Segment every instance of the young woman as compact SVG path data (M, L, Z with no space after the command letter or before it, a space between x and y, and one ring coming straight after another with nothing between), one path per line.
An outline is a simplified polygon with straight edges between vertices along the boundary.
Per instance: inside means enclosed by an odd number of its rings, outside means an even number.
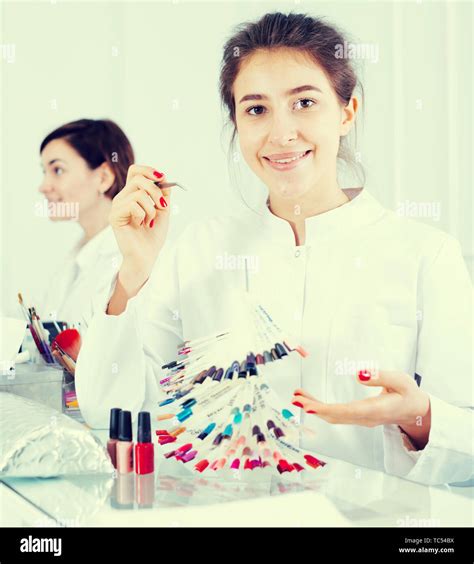
M298 337L310 354L306 359L289 358L272 366L272 384L282 399L301 409L305 424L317 431L313 441L303 440L303 446L356 464L381 469L427 484L469 480L472 470L472 414L468 409L472 392L469 349L471 336L470 282L458 243L450 235L386 211L366 190L340 190L337 178L337 158L354 123L359 101L354 95L357 79L347 60L334 57L336 46L345 39L331 26L305 15L273 13L243 27L226 43L221 74L221 95L235 129L246 163L268 188L268 200L257 209L229 218L220 218L188 228L173 248L162 251L168 227L170 193L158 190L152 181L163 174L148 166L131 166L124 189L114 200L110 219L124 260L107 304L99 302L78 362L77 391L84 418L93 426L107 426L109 409L115 405L134 411L154 407L163 396L159 386L162 364L175 358L178 343L225 329L243 306L234 299L234 290L245 287L244 272L222 267L222 257L254 257L256 266L248 275L248 290L263 301L288 332ZM420 389L414 380L415 372L423 377Z
M46 136L39 147L44 177L39 189L48 201L48 215L52 221L77 221L83 231L83 237L72 250L66 262L52 278L51 282L37 306L38 311L44 320L51 319L83 324L90 316L90 298L107 290L120 265L122 257L108 219L112 206L112 201L124 185L128 168L134 161L133 149L127 137L117 124L109 120L82 119L61 126Z

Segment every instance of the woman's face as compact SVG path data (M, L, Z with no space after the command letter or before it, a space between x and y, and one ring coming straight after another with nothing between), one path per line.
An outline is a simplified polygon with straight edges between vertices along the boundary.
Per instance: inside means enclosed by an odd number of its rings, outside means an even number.
M358 102L353 98L346 108L342 107L323 69L305 54L287 48L270 51L258 51L244 61L235 81L233 90L236 109L236 122L241 150L248 165L267 186L271 194L286 198L297 199L324 182L334 182L336 178L336 160L341 136L347 134L351 128Z
M103 181L102 167L91 170L86 162L68 143L61 139L55 139L47 144L41 154L41 161L44 177L38 190L48 199L49 217L53 220L77 219L85 214L96 205L104 190Z

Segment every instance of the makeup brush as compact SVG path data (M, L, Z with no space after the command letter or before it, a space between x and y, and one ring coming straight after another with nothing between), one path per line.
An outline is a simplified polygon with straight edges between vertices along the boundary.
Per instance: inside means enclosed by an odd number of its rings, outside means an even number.
M30 324L31 322L31 317L24 303L23 298L21 293L19 291L18 296L18 300L20 304L22 311L26 319Z
M75 372L75 363L71 357L65 353L56 345L52 352L53 357L57 359L59 363L67 372L74 376Z
M77 329L66 329L57 335L53 341L53 348L56 344L76 362L79 353L82 342L81 337Z
M48 341L41 322L37 315L34 307L27 308L31 319L30 330L37 346L46 363L50 364L54 364L55 360L51 353ZM36 340L34 333L36 334Z
M172 188L170 187L176 186L180 187L182 190L187 191L187 189L182 185L176 182L163 182L155 181L154 183L158 188L163 189Z

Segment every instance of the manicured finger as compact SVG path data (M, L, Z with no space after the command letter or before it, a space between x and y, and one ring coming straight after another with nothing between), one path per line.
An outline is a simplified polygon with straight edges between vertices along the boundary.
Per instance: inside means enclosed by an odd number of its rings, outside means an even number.
M144 192L139 190L130 195L130 200L136 202L145 212L145 216L142 222L148 225L155 217L156 213L156 209L153 200Z
M138 176L141 176L153 182L160 181L160 182L164 181L165 177L164 173L157 170L153 167L141 165L134 164L129 167L127 174L127 178L125 187L118 193L116 197L124 196L134 191L135 186L132 182L133 179Z
M131 223L137 227L141 225L144 221L146 217L146 212L136 201L132 201L129 206L129 210L131 219Z
M301 396L314 400L316 400L316 398L303 389L297 388L294 392L294 396Z
M313 414L318 413L319 406L323 404L315 399L317 398L311 399L304 396L294 394L291 401L293 406L303 409L307 413L311 413Z
M127 174L127 184L135 175L142 175L151 180L156 181L163 181L165 176L163 172L158 170L154 167L143 165L134 164L129 167Z
M138 175L132 179L130 183L136 187L135 191L140 190L146 193L150 198L153 202L155 208L163 210L168 207L168 203L165 198L164 191L157 187L154 182L146 178L141 175Z
M415 381L408 374L395 371L384 371L362 370L358 372L357 377L358 382L368 386L381 386L385 388L389 391L396 391L401 393L405 393L417 386Z
M355 402L332 404L321 402L317 400L311 400L303 396L293 396L292 400L292 404L302 409L307 413L314 413L328 422L333 423L343 423L348 424L353 423L354 419L359 419L366 415L368 409L368 405L364 410L364 406L356 405L354 407Z
M399 409L400 404L403 400L401 395L397 393L392 393L354 401L343 404L325 404L320 410L319 416L331 423L350 424L361 425L371 427L391 422Z

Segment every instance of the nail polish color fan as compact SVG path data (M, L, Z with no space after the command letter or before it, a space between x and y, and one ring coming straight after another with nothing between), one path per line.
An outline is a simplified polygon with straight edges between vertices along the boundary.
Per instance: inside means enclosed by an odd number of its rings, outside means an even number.
M231 469L239 475L246 470L266 470L294 476L305 470L322 468L326 464L298 446L301 433L315 433L298 423L290 410L285 408L271 385L271 363L284 361L291 353L307 357L306 351L286 336L266 309L246 293L242 303L248 315L243 325L209 336L184 342L178 349L178 358L162 367L167 371L160 383L169 397L159 404L160 428L156 432L165 457L176 459L199 472Z

